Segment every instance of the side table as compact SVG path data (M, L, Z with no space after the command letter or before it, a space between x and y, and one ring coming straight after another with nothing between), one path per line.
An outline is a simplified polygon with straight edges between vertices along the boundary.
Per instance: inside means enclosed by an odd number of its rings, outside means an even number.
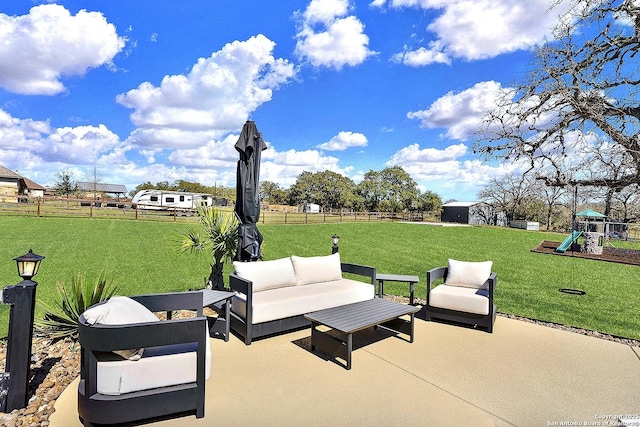
M416 283L419 283L419 277L417 276L406 275L386 274L381 274L376 274L376 279L378 283L378 297L383 298L383 293L384 281L388 281L403 282L408 283L410 288L410 305L414 305L414 287Z
M218 290L203 290L203 307L208 307L214 310L219 315L215 323L215 327L210 330L210 334L222 335L226 343L229 340L230 328L230 311L231 299L235 294L235 292Z

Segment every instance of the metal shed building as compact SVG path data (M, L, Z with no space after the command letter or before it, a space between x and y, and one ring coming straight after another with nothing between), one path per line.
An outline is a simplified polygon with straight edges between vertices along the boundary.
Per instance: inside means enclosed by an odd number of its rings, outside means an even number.
M492 206L484 202L476 201L470 202L452 202L444 204L441 216L441 222L447 222L460 223L474 225L503 225L497 224L498 220L495 210Z
M126 195L127 191L126 186L117 184L110 184L87 182L77 182L77 189L81 191L92 193L94 196L99 197L100 193L110 193L115 194L119 198Z

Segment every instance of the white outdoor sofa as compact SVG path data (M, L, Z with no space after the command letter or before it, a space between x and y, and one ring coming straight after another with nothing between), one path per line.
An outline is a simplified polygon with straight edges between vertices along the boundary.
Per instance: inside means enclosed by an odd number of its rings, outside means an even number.
M319 310L362 301L374 298L376 271L374 267L345 263L341 263L339 253L327 256L305 257L294 256L270 261L238 262L233 263L235 271L230 274L229 286L237 294L232 298L231 315L231 329L244 338L245 344L250 345L253 339L290 330L309 326L310 322L304 318L304 314ZM344 278L342 273L349 273L366 277L367 283L349 278Z
M492 334L496 315L496 307L494 301L494 291L497 284L497 274L491 271L492 267L492 261L478 262L466 262L449 259L447 267L441 267L432 269L427 272L426 320L438 319L480 327ZM444 283L433 286L442 278Z

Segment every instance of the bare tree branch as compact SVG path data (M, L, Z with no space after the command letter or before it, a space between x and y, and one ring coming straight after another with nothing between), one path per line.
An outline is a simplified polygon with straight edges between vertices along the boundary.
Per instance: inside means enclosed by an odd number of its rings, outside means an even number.
M489 158L500 157L515 161L527 161L536 172L537 177L548 185L563 186L579 184L605 187L615 192L640 182L640 39L640 2L633 0L575 0L569 12L561 18L554 32L554 39L537 48L535 63L526 79L513 88L507 89L495 109L487 115L483 129L479 133L474 149Z

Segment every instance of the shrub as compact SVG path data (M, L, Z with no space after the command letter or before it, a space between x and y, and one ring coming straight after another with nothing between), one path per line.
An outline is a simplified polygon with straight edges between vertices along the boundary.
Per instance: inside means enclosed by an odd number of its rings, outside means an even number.
M211 269L208 281L207 288L224 289L223 269L225 261L231 261L236 253L237 245L238 221L235 214L220 210L213 207L201 206L198 210L200 228L192 228L179 235L177 245L180 252L189 252L196 253L210 250L212 256Z
M35 325L36 332L57 339L68 337L78 339L78 318L89 307L97 303L108 299L117 292L117 287L109 283L103 271L92 286L88 284L86 278L80 273L73 277L69 288L63 283L56 283L57 288L60 299L53 307L41 302L37 303L45 310L44 318L36 320Z

